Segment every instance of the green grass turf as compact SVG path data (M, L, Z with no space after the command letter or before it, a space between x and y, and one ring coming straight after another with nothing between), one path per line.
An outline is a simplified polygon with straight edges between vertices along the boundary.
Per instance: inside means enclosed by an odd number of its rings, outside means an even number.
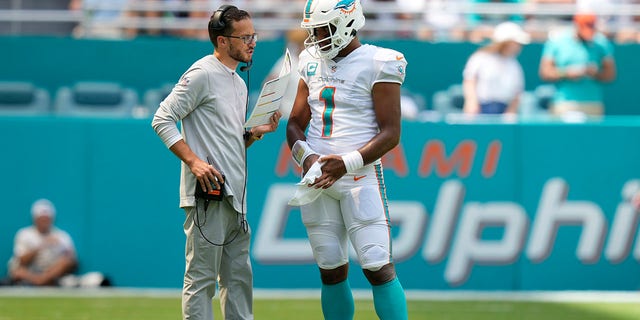
M551 320L555 319L598 320L640 320L640 305L635 303L558 303L499 301L430 301L408 300L409 319L416 320L423 319L454 320L486 320L540 319ZM122 297L118 298L108 297L73 298L65 297L0 297L0 320L111 320L180 319L181 309L179 298ZM256 299L254 307L255 318L259 320L322 320L319 300L313 299L306 300L300 299ZM356 300L356 318L364 320L377 319L371 300ZM219 300L214 299L215 319L220 320Z

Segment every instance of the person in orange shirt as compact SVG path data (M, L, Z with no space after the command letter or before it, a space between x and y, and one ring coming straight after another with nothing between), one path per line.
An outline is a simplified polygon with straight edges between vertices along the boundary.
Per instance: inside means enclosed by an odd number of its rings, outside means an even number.
M613 81L616 77L616 69L612 45L606 37L596 29L596 15L591 13L580 13L573 16L574 28L550 37L544 46L539 71L540 77L544 80L555 84L556 91L551 108L552 113L558 115L577 113L595 116L600 116L605 114L603 99L603 84Z

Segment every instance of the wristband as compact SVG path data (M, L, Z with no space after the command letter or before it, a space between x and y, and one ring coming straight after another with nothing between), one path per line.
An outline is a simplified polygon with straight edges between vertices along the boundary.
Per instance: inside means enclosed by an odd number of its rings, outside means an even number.
M353 173L360 169L364 166L364 164L362 156L359 151L355 150L344 155L342 157L343 162L344 162L347 173Z
M293 159L298 166L301 167L303 166L305 160L309 155L316 154L316 152L312 150L306 142L307 141L297 140L293 146L291 151Z

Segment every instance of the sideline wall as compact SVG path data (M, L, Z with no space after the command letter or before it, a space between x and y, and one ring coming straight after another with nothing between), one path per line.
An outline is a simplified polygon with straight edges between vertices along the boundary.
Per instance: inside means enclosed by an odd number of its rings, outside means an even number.
M523 290L634 290L640 289L640 244L637 240L638 212L632 211L627 198L640 188L640 148L634 147L640 139L640 117L613 117L601 122L570 124L557 122L487 123L461 124L404 122L401 145L385 158L385 177L394 225L392 232L398 271L406 289ZM9 259L14 231L30 223L29 207L36 198L47 197L58 206L58 225L72 233L81 256L81 272L99 270L107 273L117 286L180 288L184 266L183 212L178 208L179 162L156 137L148 119L88 119L51 117L0 117L0 135L4 136L0 195L4 220L0 225L0 262ZM286 206L298 176L284 144L284 124L278 131L253 145L249 151L249 194L248 217L253 233L252 253L256 288L318 288L317 269L313 263L297 209ZM366 279L354 264L350 277L354 288L367 288ZM0 263L0 274L6 274L6 263Z

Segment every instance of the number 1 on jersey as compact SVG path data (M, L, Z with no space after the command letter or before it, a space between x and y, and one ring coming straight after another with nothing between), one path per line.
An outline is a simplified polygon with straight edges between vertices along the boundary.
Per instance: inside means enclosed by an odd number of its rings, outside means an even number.
M330 137L333 129L333 124L332 115L335 108L335 104L334 100L336 88L334 87L324 87L320 93L320 100L324 101L325 106L323 114L323 128L322 137Z

